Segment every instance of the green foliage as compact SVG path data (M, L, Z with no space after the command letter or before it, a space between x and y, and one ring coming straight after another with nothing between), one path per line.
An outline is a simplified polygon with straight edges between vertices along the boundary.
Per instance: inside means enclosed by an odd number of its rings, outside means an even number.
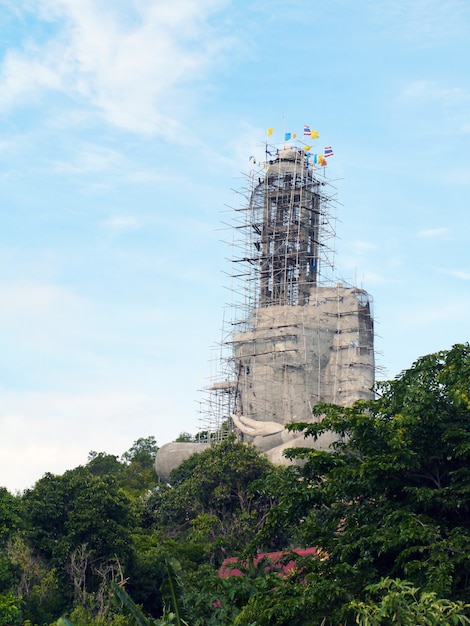
M175 623L179 626L186 624L182 617L186 611L184 604L184 587L181 576L181 565L174 559L166 559L165 563L167 575L166 575L161 587L161 591L164 598L167 599L167 604L172 607Z
M188 432L184 431L179 434L179 436L174 440L177 442L193 442L194 438L192 434Z
M355 622L361 626L414 626L418 624L424 626L452 626L460 624L470 624L470 619L464 613L470 609L470 605L439 598L432 592L422 592L407 581L386 578L376 584L366 587L370 598L364 602L354 601L350 603L349 607L355 615Z
M131 623L137 626L154 626L156 622L153 620L146 617L138 605L137 606L123 588L112 582L112 588L119 603L124 612L132 618Z
M229 436L232 431L232 427L231 420L224 420L218 429L214 431L210 431L206 430L199 431L194 435L190 435L188 433L182 433L175 441L190 441L202 443L215 443L220 442L224 440ZM189 435L190 439L180 439L181 436L185 437Z
M274 467L254 448L229 439L190 458L171 474L171 486L159 484L154 471L155 438L139 438L122 457L91 451L87 465L57 476L47 474L19 498L0 488L0 624L50 624L63 614L62 626L117 626L221 626L330 626L355 622L364 626L400 624L469 624L470 576L470 346L457 344L451 350L423 357L394 380L377 384L377 399L345 407L320 403L315 409L316 423L290 425L291 429L313 438L328 430L338 435L331 452L296 448L288 454L303 461L302 467ZM294 557L298 566L286 576L252 557L259 553L291 547L316 546L316 557ZM243 575L221 578L218 565L227 557L238 557Z
M20 503L18 498L10 494L6 488L0 486L0 547L4 545L8 539L15 531L19 527L21 522Z
M154 468L154 462L157 449L156 441L153 435L145 438L140 438L134 442L130 449L122 454L120 461L116 455L103 452L90 451L86 467L91 474L104 478L113 477L121 488L133 499L141 497L143 493L153 488L158 483Z
M225 623L232 623L236 626L272 626L325 626L325 624L340 624L342 613L341 608L348 599L347 590L332 577L327 576L320 557L301 557L294 554L285 554L284 563L296 561L296 567L287 573L281 574L267 567L267 562L260 561L256 567L249 563L245 569L241 568L244 576L224 579L225 593L220 595L221 608L232 606L231 620L209 622L210 624Z
M124 588L113 583L112 588L118 603L125 615L128 615L130 619L129 626L188 626L187 622L181 619L178 613L168 612L165 610L160 619L154 619L146 616L139 606L131 598Z
M233 624L242 609L249 601L251 597L263 597L269 590L270 586L279 585L279 576L270 574L264 570L264 564L257 568L246 567L242 565L236 566L244 572L243 576L220 577L217 571L208 566L203 566L187 577L187 603L191 608L191 626L218 626L222 624Z
M267 533L278 525L297 526L297 540L300 544L321 546L327 555L330 574L354 597L359 595L364 586L385 577L403 577L420 587L444 597L469 598L470 548L470 350L469 345L456 345L451 350L424 357L394 380L378 385L379 396L376 400L356 403L348 408L324 404L316 405L314 413L324 419L314 424L297 424L289 427L313 437L331 430L339 436L333 451L292 450L289 456L306 459L304 467L298 471L299 481L283 494L265 529Z
M38 623L46 623L64 608L64 604L60 594L58 578L56 570L46 561L35 554L22 535L17 534L8 541L5 552L13 573L10 588L14 594L22 599L23 614L26 618Z
M122 567L132 562L132 549L131 532L136 519L134 504L119 486L114 476L96 476L85 467L79 467L60 476L48 474L38 481L34 487L23 494L22 501L25 525L25 550L16 549L17 561L21 558L21 582L31 580L23 594L27 615L34 623L48 623L71 608L72 602L83 604L89 614L94 617L104 610L97 597L101 592L104 578L113 570L113 565L117 559ZM35 571L41 572L40 582L35 582Z
M119 478L120 484L127 493L133 497L138 497L144 492L153 488L158 482L154 467L156 453L158 449L156 443L156 439L152 436L144 438L140 438L136 440L129 450L123 454L121 458L125 466Z
M156 526L162 530L166 539L178 537L180 541L185 540L194 544L204 545L206 553L211 559L219 560L237 550L246 547L262 524L272 502L251 488L253 481L261 479L271 471L270 463L256 451L253 447L235 442L232 438L189 458L170 478L175 487L160 489L152 498L153 513Z
M130 577L125 587L135 602L141 606L149 614L157 616L162 613L164 604L160 591L160 587L166 574L165 567L165 560L167 556L167 551L159 532L150 532L137 528L133 532L132 544L133 548L133 557L131 565L126 569L126 574Z
M30 541L39 554L48 559L55 566L64 567L73 551L83 544L87 544L92 560L112 559L116 554L123 564L129 559L130 529L134 520L129 499L111 476L94 476L87 468L79 467L60 476L47 474L37 482L34 488L25 492L23 500Z
M153 468L155 459L155 456L158 449L155 437L151 436L150 436L136 440L129 450L122 455L122 459L126 462L130 464L134 463L139 465L144 468Z
M304 460L304 467L290 468L278 475L271 473L263 485L265 497L271 494L275 504L268 513L266 522L254 540L253 547L262 548L274 537L289 539L294 545L320 547L319 558L304 564L300 581L292 578L253 595L233 622L239 626L278 624L344 624L348 603L365 601L364 588L384 577L406 577L430 599L449 598L442 601L447 606L469 599L470 551L470 464L470 350L468 345L456 345L450 351L424 357L394 380L378 385L379 396L375 401L357 403L348 408L324 404L316 405L314 412L321 419L314 423L290 425L290 429L314 437L326 431L337 433L337 440L331 452L297 448L288 452L290 457Z
M121 474L126 466L125 464L119 461L117 456L101 452L90 451L88 458L87 468L93 475L102 477L108 475L113 475L115 476Z
M21 600L12 593L0 594L0 626L19 626L22 622Z
M109 610L105 616L95 614L86 607L82 606L78 606L73 609L68 618L64 617L59 618L53 626L131 626L131 622L126 616L119 613L112 613Z

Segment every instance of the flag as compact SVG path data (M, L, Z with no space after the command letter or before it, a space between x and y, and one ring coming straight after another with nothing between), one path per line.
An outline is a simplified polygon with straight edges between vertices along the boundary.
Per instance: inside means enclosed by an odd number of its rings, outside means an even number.
M304 125L304 130L303 134L306 136L310 136L311 132L310 127L306 125Z
M318 156L318 164L322 166L326 166L327 164L327 163L326 159L325 159L323 154Z
M291 133L285 133L285 141L287 141L291 139Z
M274 130L275 129L271 127L267 129L267 135L268 137L272 136Z
M309 151L311 148L311 146L306 145L303 147L304 151Z
M319 138L319 132L315 130L311 130L310 133L310 137L313 139Z
M256 163L256 159L253 155L249 157L249 161L253 161L253 163Z
M332 146L329 146L324 148L324 154L325 158L329 157L334 155L333 151L331 147Z
M294 140L297 136L297 134L295 133L294 134L293 132L292 137Z

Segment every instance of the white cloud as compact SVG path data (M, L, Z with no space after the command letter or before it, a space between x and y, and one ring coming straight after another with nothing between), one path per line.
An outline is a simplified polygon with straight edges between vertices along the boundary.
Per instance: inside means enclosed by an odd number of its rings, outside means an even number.
M109 218L103 222L104 227L110 231L120 233L132 231L140 229L141 225L139 221L135 217L127 215L116 215Z
M350 243L352 251L356 254L361 255L366 254L370 252L378 251L378 245L374 243L365 241L354 241Z
M401 322L404 327L417 327L421 329L425 327L435 326L438 323L452 323L461 320L468 315L466 307L463 303L449 304L444 301L441 305L435 303L433 306L417 306L413 308L404 308Z
M445 274L452 277L467 281L470 280L470 273L469 271L459 270L451 270L440 268L435 268L435 269L438 273Z
M53 168L57 171L79 174L89 174L107 171L115 168L123 163L123 158L117 151L107 148L99 146L91 146L81 150L74 158L73 161L68 162L64 161L52 161Z
M179 87L196 81L204 77L210 67L217 61L228 42L211 27L209 17L226 7L226 0L174 0L170 3L139 2L127 4L134 20L112 9L108 3L91 0L42 0L39 6L42 17L54 25L53 34L43 43L29 41L19 50L9 50L4 58L0 76L0 107L7 109L18 103L29 103L43 92L53 90L78 98L98 109L110 124L139 133L159 133L173 136L180 128L172 112L178 108L178 94L181 108L185 96L177 93Z
M460 162L455 163L451 167L446 170L443 170L442 177L442 182L448 185L467 187L470 185L470 163L465 163L465 157L468 155L465 155ZM470 130L470 124L469 127Z
M82 310L86 309L87 305L86 301L69 290L50 284L40 284L25 282L17 282L13 283L6 283L0 284L0 300L2 303L0 310L0 317L10 316L15 319L19 315L27 315L37 319L39 317L46 317L54 313L62 314L71 309L78 310Z
M0 426L2 434L0 442L0 486L5 486L12 491L29 487L46 472L59 473L86 462L89 450L103 451L120 455L139 437L157 433L161 443L175 435L165 422L156 416L171 416L172 409L167 399L157 395L135 394L113 389L108 392L83 394L51 393L26 393L2 392L2 401L0 411Z
M411 2L398 2L394 0L381 0L381 3L373 2L368 3L371 10L376 12L377 19L383 26L387 32L413 43L417 47L433 47L453 40L466 31L464 26L468 23L469 7L467 0L415 0Z
M180 172L163 167L157 168L159 169L148 167L133 170L131 169L122 173L126 181L139 184L150 184L150 185L162 183L168 185L181 185L184 181Z
M361 280L360 284L364 286L364 288L369 288L369 286L373 286L382 285L390 282L390 278L389 278L382 274L366 269L361 276Z
M420 230L417 234L418 237L423 238L441 238L444 236L449 234L449 229L445 227L440 228Z
M22 52L10 50L5 55L1 69L0 80L1 90L0 105L4 110L12 107L18 103L32 100L37 97L38 92L45 90L62 90L62 75L65 70L64 48L53 42L42 50L32 43L28 44Z
M402 97L409 100L424 101L436 101L445 104L452 105L464 103L470 101L470 96L466 91L459 87L443 87L432 81L422 80L418 80L410 83L402 90Z
M44 284L22 281L0 284L0 323L4 331L0 342L4 350L12 351L9 358L16 361L21 354L26 360L33 359L49 358L61 353L72 342L79 342L90 331L86 322L93 308L87 300L68 289L52 284Z

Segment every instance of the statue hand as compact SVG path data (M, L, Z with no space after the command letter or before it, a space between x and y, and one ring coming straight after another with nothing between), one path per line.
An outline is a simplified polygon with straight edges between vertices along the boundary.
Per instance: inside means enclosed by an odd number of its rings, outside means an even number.
M284 430L284 425L273 421L265 422L255 420L242 415L237 415L233 414L231 417L235 425L242 433L253 437L260 436L266 436L278 433Z

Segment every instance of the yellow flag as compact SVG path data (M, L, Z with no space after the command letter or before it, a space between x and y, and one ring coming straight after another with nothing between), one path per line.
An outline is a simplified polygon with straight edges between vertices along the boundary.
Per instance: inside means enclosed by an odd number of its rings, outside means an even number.
M311 146L305 145L304 147L304 151L309 151L311 148Z
M311 130L311 131L310 135L312 139L314 139L319 138L319 132L314 130Z
M271 127L267 129L267 137L272 136L274 130L275 129Z

